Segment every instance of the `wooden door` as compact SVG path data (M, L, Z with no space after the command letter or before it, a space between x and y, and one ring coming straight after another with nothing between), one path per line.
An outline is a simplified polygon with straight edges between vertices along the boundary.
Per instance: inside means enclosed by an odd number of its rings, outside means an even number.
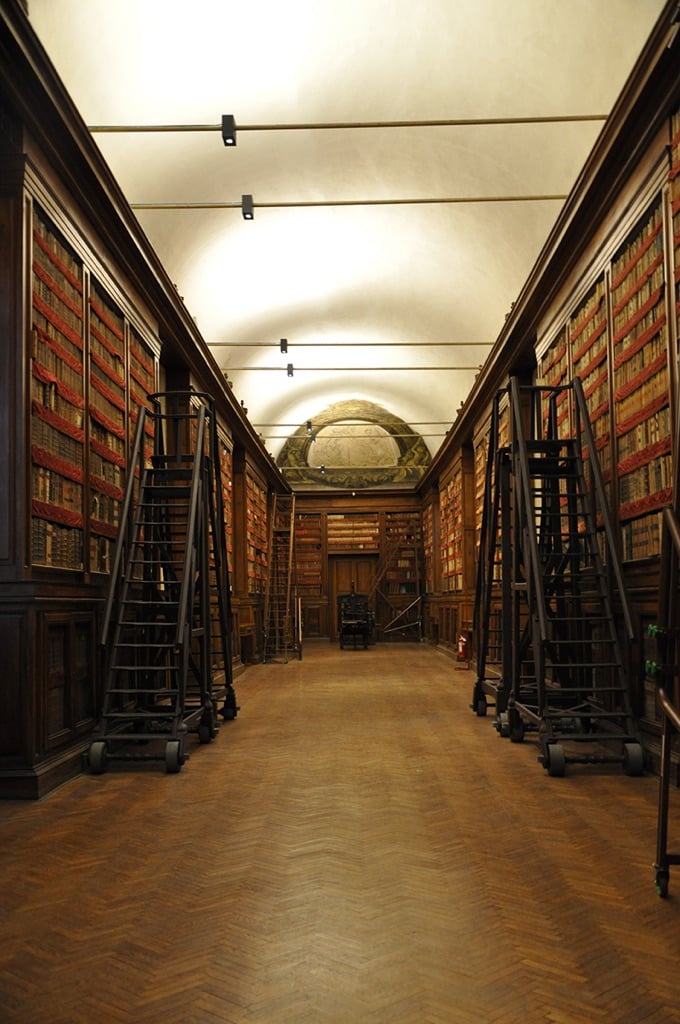
M329 561L330 595L330 619L331 639L336 640L338 636L337 603L337 595L350 593L353 588L356 593L370 594L374 582L378 559L378 555L358 555L356 556L330 556ZM373 596L369 603L369 609L375 613L375 602Z

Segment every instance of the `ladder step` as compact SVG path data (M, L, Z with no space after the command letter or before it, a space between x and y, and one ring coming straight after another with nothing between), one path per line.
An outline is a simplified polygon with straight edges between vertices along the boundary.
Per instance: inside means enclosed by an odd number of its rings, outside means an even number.
M156 485L150 489L146 489L140 499L138 507L143 508L158 507L158 499L163 498L184 498L190 494L190 488L183 485L175 487L167 485ZM188 501L178 502L172 506L172 511L176 512L178 507L188 506Z
M159 708L147 711L134 710L115 712L105 712L102 717L107 720L115 721L136 719L140 721L155 719L154 720L160 719L169 721L177 718L177 712L171 708L164 710Z
M179 694L179 690L170 688L161 690L156 687L143 687L129 688L111 687L106 691L110 695L125 695L129 697L133 697L144 694L161 694L165 697L175 697Z
M123 649L127 650L138 650L142 651L151 649L158 650L173 650L175 646L173 642L168 641L164 642L154 642L146 641L142 642L130 640L131 641L120 640L116 640L114 648L117 652Z
M160 673L164 674L170 672L176 673L180 671L180 666L172 665L166 665L162 666L143 664L139 665L129 664L111 664L111 671L126 671L150 674L156 673Z

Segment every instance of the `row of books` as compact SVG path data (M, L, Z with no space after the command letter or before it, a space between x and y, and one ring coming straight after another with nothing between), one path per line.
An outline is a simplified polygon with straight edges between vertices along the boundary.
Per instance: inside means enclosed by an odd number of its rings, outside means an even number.
M651 210L646 213L631 232L627 240L612 261L612 276L611 291L615 302L628 277L636 278L644 275L645 270L653 260L655 253L650 256L650 251L659 245L663 218L661 202L657 200Z
M654 337L643 346L632 353L630 357L621 362L616 361L614 375L614 385L617 392L626 385L634 382L643 371L660 359L664 361L667 357L667 352L665 330L654 335Z
M659 493L672 485L672 463L670 453L656 457L630 471L619 476L619 499L622 505L634 501L649 495Z
M135 330L131 327L129 341L130 373L144 388L148 395L155 391L155 365L153 353L146 346ZM224 450L228 455L228 448Z
M90 502L91 514L93 518L101 522L117 528L119 523L120 507L120 501L117 499L107 494L93 490L90 495Z
M596 376L602 372L603 366L606 367L607 357L607 343L606 320L603 319L598 328L597 336L590 346L583 350L580 355L574 355L573 362L573 376L579 376L586 388L586 381L592 380Z
M52 452L55 456L82 468L84 447L82 442L63 430L58 429L53 416L50 423L46 417L46 412L42 406L33 405L34 414L32 422L32 441L36 446Z
M629 521L622 524L621 532L622 538L622 552L624 560L633 560L650 557L657 555L659 551L661 528L661 512L652 513Z
M76 256L72 249L68 246L40 208L34 205L33 229L36 246L50 253L53 262L74 279L82 280L82 263Z
M645 345L657 335L661 334L665 342L665 327L666 321L665 306L658 295L650 305L625 324L623 328L614 337L614 364L617 368L621 362L631 358Z
M655 443L670 436L671 425L670 414L670 406L665 406L644 419L633 428L619 437L617 445L619 459L623 460L637 451L641 451Z
M56 472L44 466L34 464L32 468L32 496L43 502L82 512L83 500L83 488L81 484Z
M643 382L631 393L617 402L617 423L624 423L641 409L667 394L668 390L668 374L665 366Z
M33 310L34 339L39 338L48 346L52 348L65 362L70 364L78 373L81 379L83 374L83 342L81 333L72 331L54 312L49 306L39 301L38 297L34 295Z
M100 336L113 352L117 351L124 341L124 317L107 296L96 280L92 280L90 296L91 326L99 332Z
M618 302L613 294L613 303L612 318L614 330L616 336L629 320L634 319L639 311L646 308L651 301L656 302L665 280L665 272L662 242L664 237L659 233L657 240L658 246L648 251L646 255L650 257L650 262L644 261L636 266L640 267L645 264L643 272L632 280L628 277L622 286L623 292Z
M83 533L80 529L65 527L35 516L32 521L31 550L33 564L39 565L72 568L82 568L83 560Z
M105 537L95 535L91 533L89 550L90 562L90 570L93 572L108 573L110 572L113 547L111 540Z
M609 375L606 363L603 369L601 364L589 376L582 380L585 396L591 415L605 406L609 398Z
M564 325L541 357L539 367L539 376L551 385L561 377L568 363L567 331Z
M36 262L34 266L33 287L34 295L53 311L60 320L67 324L71 331L82 336L83 321L82 295L74 290L68 281L64 281L61 288L51 279L47 271Z
M377 515L347 515L340 513L328 514L327 521L327 539L329 548L340 548L374 549L379 547L380 539L379 523Z
M125 384L125 372L124 349L113 352L110 346L106 344L94 325L90 332L90 353L93 361L117 383Z
M595 284L588 295L572 313L569 322L571 343L577 353L588 346L590 341L597 332L606 312L606 308L603 301L605 294L604 279L600 278ZM564 339L564 346L566 355L566 339Z
M66 399L58 389L56 380L48 383L41 380L34 374L31 381L31 395L32 401L44 409L53 413L64 421L71 424L80 431L83 427L84 415L82 404L76 405Z

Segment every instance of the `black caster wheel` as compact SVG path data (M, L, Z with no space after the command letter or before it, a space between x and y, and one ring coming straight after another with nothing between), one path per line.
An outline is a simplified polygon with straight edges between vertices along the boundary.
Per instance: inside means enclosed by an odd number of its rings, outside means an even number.
M657 869L655 876L655 887L657 895L661 898L667 898L669 889L669 871L666 869Z
M226 694L223 706L220 713L225 721L230 721L235 719L240 709L236 702L236 697L233 689L230 687Z
M525 732L525 727L524 722L514 707L508 711L509 731L509 736L512 743L523 743Z
M182 751L182 741L178 740L169 740L166 745L165 756L166 773L173 774L179 773L184 762L184 757Z
M545 763L549 776L554 777L561 777L565 776L566 764L564 750L561 744L554 742L546 744L545 755Z
M641 744L636 742L630 742L623 745L623 769L626 775L636 777L642 775L644 770L644 752Z
M89 749L88 755L88 759L90 771L94 774L101 774L106 770L107 756L107 750L105 741L97 740L92 743Z
M507 712L501 712L498 716L496 725L499 736L503 738L506 738L510 736L510 721Z
M197 731L200 744L210 743L217 735L219 731L219 726L216 720L215 714L213 708L206 708L203 713Z

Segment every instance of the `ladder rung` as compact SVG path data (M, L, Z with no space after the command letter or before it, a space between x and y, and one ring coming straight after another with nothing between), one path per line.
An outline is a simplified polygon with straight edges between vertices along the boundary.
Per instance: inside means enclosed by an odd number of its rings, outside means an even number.
M161 690L156 687L140 687L130 688L112 687L107 690L108 695L125 695L132 697L142 694L161 694L167 697L175 697L179 694L179 690L170 688Z
M109 711L102 714L103 719L115 721L136 719L140 721L156 719L172 720L177 717L178 712L171 708L165 710L157 709L146 711L133 710L116 712Z
M138 665L130 664L111 664L111 671L127 671L150 674L155 673L166 673L171 672L175 673L180 670L180 666L172 665L166 665L162 666L143 664Z

